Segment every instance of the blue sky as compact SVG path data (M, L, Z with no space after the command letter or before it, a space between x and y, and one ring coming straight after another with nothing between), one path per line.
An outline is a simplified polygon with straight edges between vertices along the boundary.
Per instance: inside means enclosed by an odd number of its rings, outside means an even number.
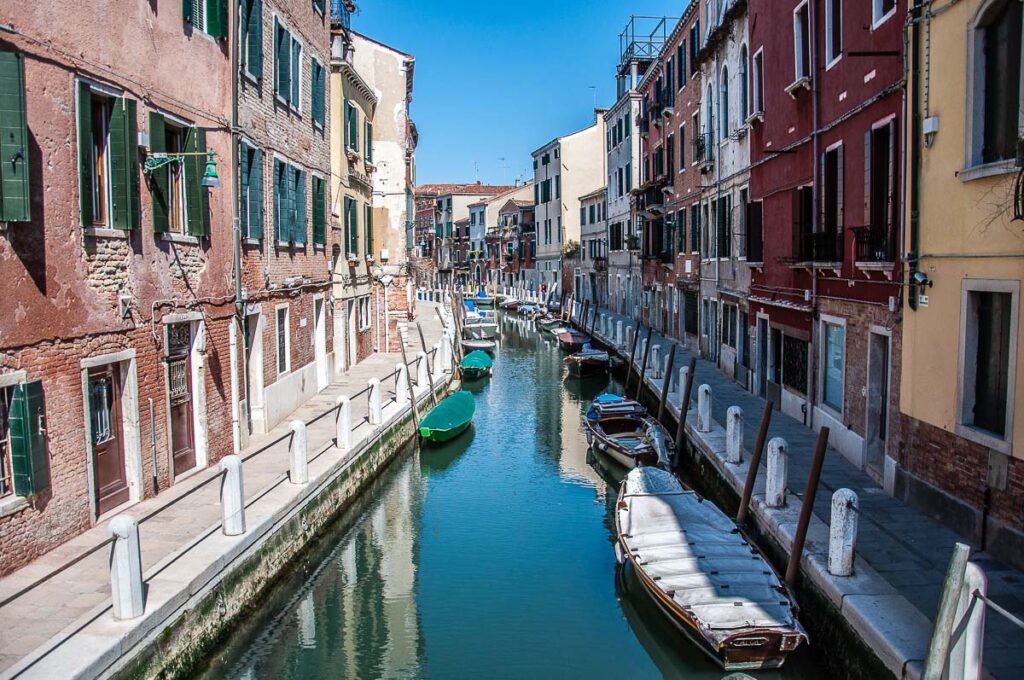
M351 24L355 30L416 56L416 65L412 114L421 135L417 151L418 183L480 180L485 183L510 183L518 177L532 177L531 151L556 136L584 127L593 120L594 84L598 106L610 106L615 96L614 70L619 58L618 37L631 14L679 16L688 0L522 0L515 2L492 0L361 0Z

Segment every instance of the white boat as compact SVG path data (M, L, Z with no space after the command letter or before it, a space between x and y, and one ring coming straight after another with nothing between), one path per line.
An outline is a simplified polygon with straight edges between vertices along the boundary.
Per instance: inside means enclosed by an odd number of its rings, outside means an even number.
M710 502L684 487L673 474L655 467L643 466L630 470L622 484L616 504L617 556L628 560L657 605L678 628L726 670L780 668L787 655L808 639L806 633L794 616L795 607L784 585L755 546L746 539L734 522Z
M494 317L488 317L480 315L473 316L471 313L464 321L463 332L464 337L468 339L492 339L497 335L498 329L498 324Z

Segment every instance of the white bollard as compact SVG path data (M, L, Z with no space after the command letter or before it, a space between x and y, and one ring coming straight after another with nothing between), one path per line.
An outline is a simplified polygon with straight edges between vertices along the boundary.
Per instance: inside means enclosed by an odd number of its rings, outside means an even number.
M382 391L379 379L375 378L371 378L368 382L369 386L369 392L368 396L369 406L369 423L372 425L379 425L383 422L382 403Z
M417 368L416 387L422 389L429 389L429 380L428 369L429 371L427 356L424 352L420 351L417 355Z
M110 534L114 538L111 550L110 565L111 592L114 618L120 620L136 618L144 613L144 597L138 523L134 518L128 515L119 515L112 519L108 527Z
M786 488L788 480L788 443L782 437L774 437L767 443L766 505L771 508L779 508L786 505Z
M351 403L347 396L339 396L336 400L337 411L336 412L336 446L343 451L349 451L352 447L352 426Z
M954 630L962 629L962 634L954 639L949 652L949 679L960 678L964 680L982 680L983 652L986 604L982 599L974 600L975 590L982 596L987 595L987 578L982 569L975 563L967 562L955 617Z
M627 350L632 350L633 347L634 331L633 327L631 325L625 327L625 334L626 342L624 346Z
M616 328L615 343L617 347L621 347L625 346L625 328L624 323L621 319L616 322Z
M290 448L290 464L289 481L293 484L304 484L308 482L308 442L306 424L298 419L290 421L289 428L292 433Z
M701 384L698 389L697 428L699 432L706 433L712 431L712 417L711 413L712 397L712 392L711 387L707 384Z
M678 381L676 386L676 390L680 395L680 399L682 399L682 393L685 388L687 378L689 369L688 366L682 366L678 371Z
M440 342L440 349L439 358L440 370L443 372L450 370L451 358L450 360L451 352L451 348L449 339L447 335L445 335Z
M221 484L222 525L223 533L228 536L242 535L246 532L242 461L238 455L228 455L219 462L219 468L224 474Z
M738 406L733 405L727 411L726 434L726 462L738 464L742 461L743 431L744 427L744 418L742 409Z
M829 535L828 568L829 573L835 576L849 576L853 574L855 548L857 534L859 502L856 493L849 489L842 488L833 493L831 507L831 514Z
M410 388L408 367L402 362L396 363L396 382L395 391L397 404L401 407L408 405L410 401Z
M653 379L660 379L662 367L661 362L661 355L662 349L660 345L654 344L652 342L651 353L649 364L652 374Z

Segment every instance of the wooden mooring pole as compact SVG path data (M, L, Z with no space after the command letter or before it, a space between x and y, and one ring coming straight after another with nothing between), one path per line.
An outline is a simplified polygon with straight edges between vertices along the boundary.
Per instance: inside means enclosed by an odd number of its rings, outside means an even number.
M639 373L639 380L635 399L639 402L640 401L645 380L645 374L649 356L651 349L651 341L653 330L653 326L648 326L642 362Z
M696 364L696 357L691 356L688 365L687 377L682 395L675 439L675 443L677 455L681 452L685 433L685 428L686 416L689 408L690 398L694 381L694 376Z
M828 445L829 427L821 427L817 440L808 481L803 494L800 514L793 542L785 577L785 584L794 586L799 571L799 567L815 498L820 479L825 455Z
M757 436L751 458L747 476L736 518L736 523L741 524L745 522L750 502L765 444L774 406L772 400L767 400L765 405Z
M671 347L667 365L667 369L663 377L663 383L657 418L658 422L662 421L672 381L672 372L674 364L674 359L676 351L676 345L673 343Z

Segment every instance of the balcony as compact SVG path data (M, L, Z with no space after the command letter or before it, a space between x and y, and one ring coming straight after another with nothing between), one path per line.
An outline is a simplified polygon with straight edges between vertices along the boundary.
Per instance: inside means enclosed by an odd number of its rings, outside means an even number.
M895 261L895 257L893 239L889 238L887 230L865 226L851 229L855 233L856 249L856 262L861 263L891 263Z
M648 117L641 117L639 121L639 130L641 135L645 136L649 134L650 127L650 123Z
M341 28L347 31L350 30L350 26L351 14L355 7L354 3L350 0L331 0L330 20L333 27Z
M656 217L664 214L664 194L661 188L662 184L657 179L652 182L650 186L641 193L638 198L638 207L640 211L645 213L650 217Z
M593 267L596 272L607 272L607 261L605 257L596 257L592 259Z
M714 141L712 133L701 133L694 136L693 143L693 161L699 165L704 172L712 168L714 161Z

